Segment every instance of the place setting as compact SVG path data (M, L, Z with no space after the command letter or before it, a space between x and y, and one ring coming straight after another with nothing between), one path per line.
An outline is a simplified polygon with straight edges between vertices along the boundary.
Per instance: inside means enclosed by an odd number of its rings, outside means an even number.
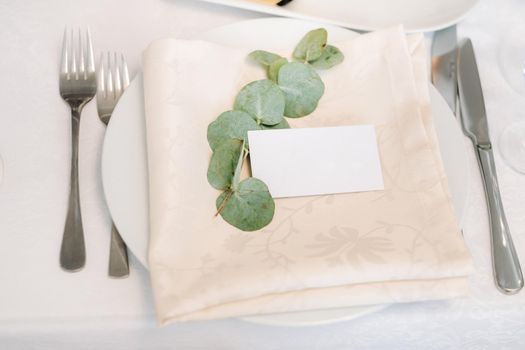
M159 321L162 325L179 321L242 317L252 322L299 325L322 323L357 317L393 303L453 298L467 295L472 263L460 226L468 195L466 148L459 125L455 119L457 92L464 95L461 119L465 132L473 137L486 180L493 231L495 278L500 289L511 294L522 288L521 272L508 230L497 230L506 220L496 193L497 184L490 149L479 143L476 120L468 119L483 106L472 80L474 65L457 63L459 74L434 70L438 90L443 90L440 78L460 76L459 82L446 81L454 95L442 97L428 81L423 35L406 35L400 26L361 35L335 26L283 18L268 18L242 22L213 30L194 40L162 39L153 42L142 54L142 71L130 82L123 55L101 55L98 71L97 105L101 121L108 125L102 155L102 176L105 196L113 219L109 276L120 277L128 275L126 243L150 273ZM474 60L470 41L458 50L452 41L454 56L445 52L446 59ZM79 248L83 243L66 239L69 229L66 225L62 256L82 258L82 252L68 251L66 244ZM67 34L64 40L63 66L69 75L68 46ZM88 45L87 70L92 73L92 48ZM441 44L444 33L437 33L433 50Z
M518 23L500 37L497 53L489 53L494 41L483 41L468 21L470 14L488 12L477 0L433 2L429 1L332 1L203 0L161 4L195 12L194 18L224 18L204 31L184 32L182 24L174 24L175 30L137 31L134 51L129 37L100 37L99 22L71 25L64 21L64 32L58 32L56 102L63 104L68 133L65 156L52 156L68 164L67 181L60 181L67 194L59 216L60 232L44 240L55 247L48 285L59 285L65 304L75 312L55 314L62 324L97 324L111 331L116 323L124 330L133 319L133 331L176 333L180 338L214 327L227 338L241 332L285 332L362 331L373 324L405 322L408 330L435 318L439 324L463 319L496 320L506 316L480 316L484 304L519 309L523 285L519 198L523 161L523 122L518 115L495 115L505 96L506 111L519 106L525 93L525 53ZM0 144L0 192L13 186L11 151ZM79 307L71 300L76 283ZM114 302L107 313L97 311ZM129 27L122 34L131 35Z

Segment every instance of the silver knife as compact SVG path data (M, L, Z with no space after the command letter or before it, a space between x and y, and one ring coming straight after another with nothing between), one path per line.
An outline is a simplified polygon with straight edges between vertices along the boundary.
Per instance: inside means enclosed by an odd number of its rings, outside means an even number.
M464 133L473 141L480 167L486 195L490 224L492 251L492 258L495 281L499 290L506 294L515 294L522 289L524 283L520 265L511 237L508 225L505 216L499 189L494 161L480 79L471 39L465 39L458 48L458 83L461 108L461 122Z
M448 104L452 111L457 115L459 105L457 102L458 91L457 90L457 80L456 65L457 57L457 39L456 26L454 25L436 32L433 39L431 51L432 59L432 82Z

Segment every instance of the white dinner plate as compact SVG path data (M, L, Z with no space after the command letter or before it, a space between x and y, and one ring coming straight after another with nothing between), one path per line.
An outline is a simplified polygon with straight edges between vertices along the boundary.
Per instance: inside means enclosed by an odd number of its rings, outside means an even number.
M256 0L201 0L207 2L220 4L269 14L286 17L296 18L337 25L363 31L375 30L399 24L403 24L407 32L433 31L447 27L460 21L480 0L324 0L295 0L285 6L281 7L262 3Z
M138 74L124 93L114 111L106 132L102 155L102 177L105 196L113 221L130 249L142 264L147 265L147 256L149 232L147 159L142 76ZM241 22L215 29L203 35L201 39L231 46L272 50L291 48L308 31L321 25L310 22L280 18L267 18ZM448 177L452 198L457 216L461 219L463 215L467 198L468 182L467 155L463 135L452 113L443 99L432 86L430 90L433 114L445 168ZM321 324L353 318L377 310L380 306L364 306L347 308L269 315L245 318L253 322L277 325L306 325ZM359 34L336 26L323 25L329 31L329 41L334 42L351 39Z

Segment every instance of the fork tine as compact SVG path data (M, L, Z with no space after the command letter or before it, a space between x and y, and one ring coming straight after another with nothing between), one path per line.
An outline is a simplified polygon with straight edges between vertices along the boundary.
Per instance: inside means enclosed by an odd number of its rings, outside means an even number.
M120 68L118 62L117 53L115 52L113 56L113 63L115 75L114 77L115 95L117 99L119 98L122 92L121 76L120 72Z
M76 66L76 48L73 29L71 29L70 42L71 63L71 75L72 73L77 81L78 79L78 72Z
M126 89L129 85L130 83L129 78L129 74L127 65L123 54L121 54L121 61L122 73L123 89Z
M61 61L60 72L61 74L65 74L67 75L67 79L69 79L69 43L67 33L67 26L64 31L63 41L62 46L62 50Z
M89 27L87 29L87 57L87 73L94 73L95 71L95 66L94 59L92 42L91 35Z
M85 68L84 51L84 47L82 39L82 34L80 28L78 31L78 39L79 59L79 72L82 76L83 79L87 79Z
M97 82L98 88L97 92L101 97L106 98L105 81L105 74L103 58L104 60L104 55L105 54L101 53L99 61L98 73Z
M111 66L110 58L110 54L108 51L107 56L107 73L106 86L107 90L106 95L108 97L115 98L114 90L113 85L113 76Z

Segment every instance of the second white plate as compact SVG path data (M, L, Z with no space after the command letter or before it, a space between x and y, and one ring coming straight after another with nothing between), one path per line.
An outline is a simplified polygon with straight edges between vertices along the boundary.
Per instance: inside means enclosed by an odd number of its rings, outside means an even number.
M474 6L480 0L331 0L327 1L313 0L295 0L283 7L267 4L254 0L203 0L203 1L281 16L308 20L342 26L353 29L367 31L380 29L394 25L403 24L407 32L433 31L447 27L460 21Z

